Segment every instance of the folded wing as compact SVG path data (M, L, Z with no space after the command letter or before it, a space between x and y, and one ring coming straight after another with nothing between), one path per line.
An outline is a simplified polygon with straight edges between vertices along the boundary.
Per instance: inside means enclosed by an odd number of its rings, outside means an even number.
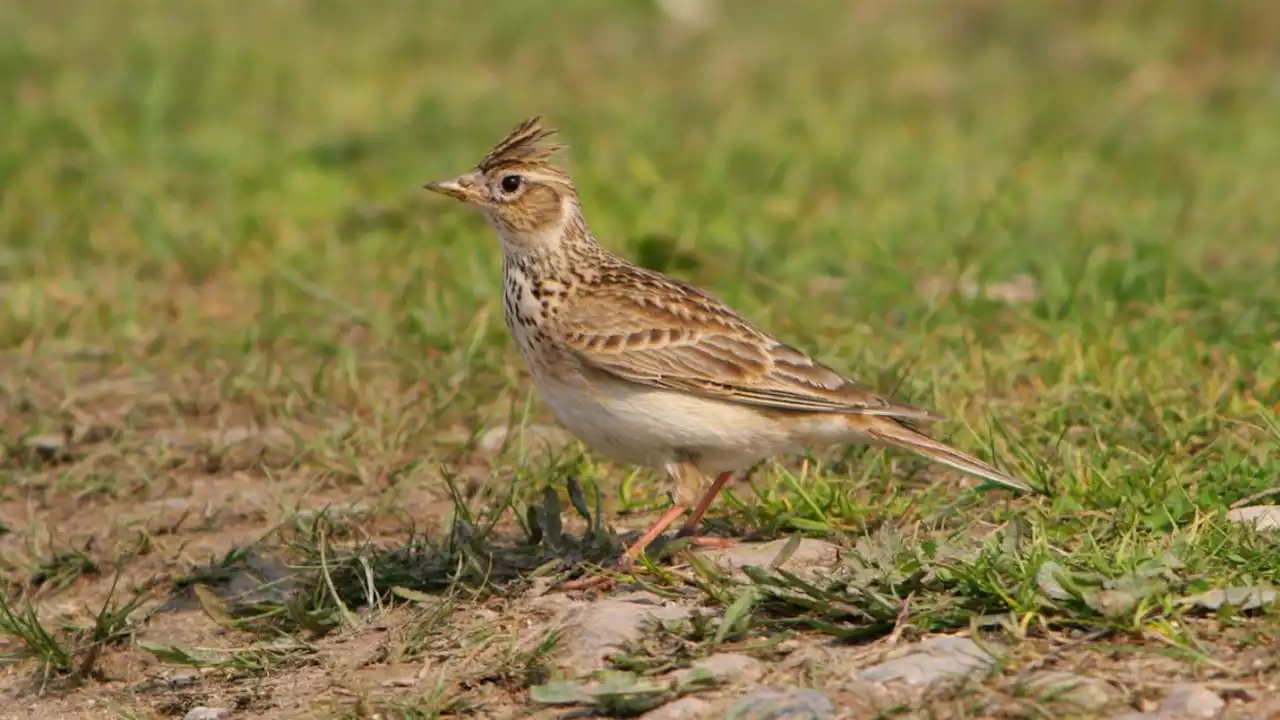
M916 424L941 419L932 413L891 401L857 386L855 382L763 332L719 300L695 288L655 273L627 269L627 275L585 288L556 316L554 331L589 366L631 382L776 410L839 413L885 416Z

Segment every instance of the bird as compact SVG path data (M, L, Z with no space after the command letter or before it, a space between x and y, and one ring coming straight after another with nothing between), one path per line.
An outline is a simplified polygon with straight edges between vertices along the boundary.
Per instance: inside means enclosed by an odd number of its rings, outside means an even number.
M690 513L677 535L702 545L725 544L721 538L698 538L698 527L714 499L736 473L770 457L812 446L867 444L908 450L941 464L1016 491L1033 491L1029 483L927 435L927 427L944 417L879 395L763 330L712 294L671 276L635 265L599 243L588 227L575 182L555 161L563 145L550 139L558 132L536 115L516 125L467 172L450 179L430 182L423 187L478 209L495 232L502 248L504 320L527 366L533 385L561 423L587 446L615 460L656 470L668 480L671 505L614 563L625 570L686 511Z

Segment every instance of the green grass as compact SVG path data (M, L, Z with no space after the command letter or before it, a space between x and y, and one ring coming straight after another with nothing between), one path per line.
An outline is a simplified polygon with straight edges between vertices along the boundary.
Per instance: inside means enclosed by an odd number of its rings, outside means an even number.
M1005 499L906 457L856 447L764 464L711 512L711 528L743 536L813 535L850 548L842 567L822 583L760 568L747 590L697 563L684 571L654 566L641 579L657 591L735 610L726 626L678 629L633 654L629 668L653 671L662 652L684 657L814 632L861 638L901 631L904 601L913 633L981 625L1024 639L1084 629L1113 644L1175 651L1192 663L1219 662L1241 627L1273 640L1275 613L1204 608L1188 598L1219 588L1271 586L1280 572L1278 538L1224 521L1234 502L1263 502L1280 477L1280 211L1280 142L1273 42L1280 12L1265 5L944 2L732 3L704 33L679 29L649 2L302 2L226 6L113 0L96 4L10 3L0 7L0 453L0 564L6 633L19 637L47 670L81 677L130 624L128 603L98 613L107 635L45 629L30 603L73 597L103 609L104 567L137 567L136 585L223 587L261 549L298 570L289 593L201 595L205 611L254 641L208 661L250 676L286 672L306 661L314 638L360 625L363 608L434 596L403 646L414 657L453 609L601 565L618 542L608 529L662 507L659 480L570 446L547 449L531 434L490 453L476 449L487 428L548 422L501 323L499 247L480 217L419 189L422 182L463 172L513 123L538 112L562 130L593 231L612 249L707 287L770 330L872 386L951 417L940 437L1032 478L1044 496ZM334 712L432 717L471 706L468 693L444 684L415 699L367 700ZM541 649L524 648L474 673L513 693L544 680ZM243 506L218 494L222 480L286 496ZM189 510L158 526L148 504L191 495ZM999 295L1020 281L1023 297Z

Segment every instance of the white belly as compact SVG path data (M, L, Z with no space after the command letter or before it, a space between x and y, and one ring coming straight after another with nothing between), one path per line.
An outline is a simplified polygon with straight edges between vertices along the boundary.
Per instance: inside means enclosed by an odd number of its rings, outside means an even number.
M635 385L619 381L588 389L576 382L563 383L552 381L537 383L542 396L565 426L590 446L619 460L661 469L688 457L705 473L742 469L765 457L790 449L794 444L791 433L772 419L750 407Z

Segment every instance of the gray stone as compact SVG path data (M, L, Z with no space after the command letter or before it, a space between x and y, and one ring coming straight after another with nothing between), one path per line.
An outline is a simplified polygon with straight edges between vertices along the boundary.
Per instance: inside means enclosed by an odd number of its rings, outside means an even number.
M792 690L788 691L768 690L760 690L752 693L742 698L731 706L724 715L725 720L825 720L835 717L835 709L832 703L823 693L813 690Z
M231 710L224 708L194 707L183 716L183 720L224 720L231 717Z
M1207 720L1217 717L1225 707L1225 703L1217 693L1203 686L1195 684L1180 684L1173 687L1160 703L1156 711L1156 716L1162 720L1202 719Z
M167 683L174 688L187 686L197 684L203 677L203 673L199 670L193 669L174 672L166 678Z
M839 708L844 718L857 718L888 717L894 715L890 710L895 706L910 703L915 697L905 686L895 686L894 690L880 684L856 680L850 680L826 687L825 691L834 704Z
M1239 508L1231 510L1226 514L1226 519L1230 521L1245 524L1252 524L1257 530L1262 531L1276 530L1280 529L1280 506L1270 505L1266 506L1256 506Z
M703 720L711 716L712 708L711 704L701 699L694 697L684 697L650 711L640 716L640 720Z
M524 451L530 453L557 450L572 442L573 438L567 431L552 425L534 423L523 427L499 426L489 429L482 434L477 444L477 449L486 454L498 453L503 447L516 448L523 446Z
M787 543L788 538L762 543L744 543L728 548L701 552L704 557L719 566L743 577L740 569L744 564L768 569ZM796 551L780 566L802 577L810 574L813 569L819 567L830 567L839 560L839 546L817 539L803 538Z
M639 640L647 624L657 621L678 620L688 618L691 612L688 607L663 604L656 596L634 597L630 600L604 599L588 603L570 601L562 595L547 595L537 599L543 604L566 604L558 622L563 634L558 646L557 659L561 667L574 676L598 669L608 656Z
M1031 675L1021 688L1025 693L1041 702L1069 704L1080 710L1097 711L1119 701L1120 697L1117 691L1111 684L1101 680L1071 673L1054 671L1043 671Z
M1216 611L1224 606L1232 607L1241 610L1253 610L1276 603L1278 595L1275 590L1263 587L1236 587L1208 591L1191 597L1183 598L1178 602L1185 605L1189 604Z
M763 676L763 666L759 661L746 655L735 653L718 653L696 661L690 668L678 671L675 675L678 681L686 682L700 675L707 676L718 683L753 683Z
M857 674L857 679L870 682L893 683L916 686L928 685L941 680L966 676L988 671L995 664L995 659L969 638L957 637L940 637L928 639L907 648L897 657L864 669Z
M1138 595L1125 589L1114 588L1102 590L1090 598L1086 598L1087 604L1096 611L1106 617L1115 618L1127 615L1136 607L1140 599Z

